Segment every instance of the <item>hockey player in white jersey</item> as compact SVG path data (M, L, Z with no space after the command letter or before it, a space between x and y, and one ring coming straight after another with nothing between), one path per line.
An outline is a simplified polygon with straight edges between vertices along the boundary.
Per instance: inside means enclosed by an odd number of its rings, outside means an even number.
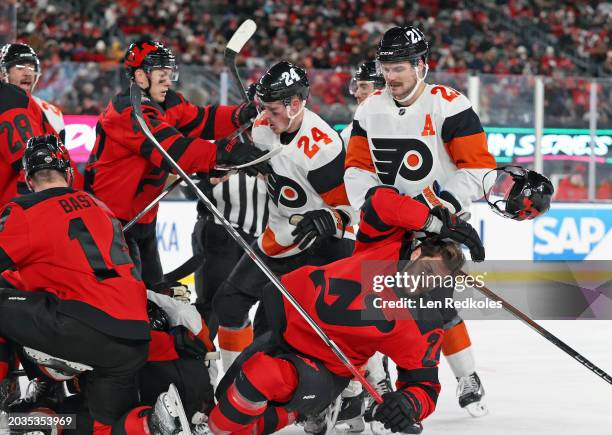
M317 115L305 107L309 92L309 83L305 70L285 61L273 65L256 84L256 99L262 110L256 119L252 131L253 142L270 150L280 148L280 152L269 160L273 171L268 177L269 214L267 227L254 243L253 248L276 274L281 275L305 265L323 265L351 255L354 244L352 225L356 219L356 214L349 203L343 181L345 150L338 133ZM226 370L237 356L252 340L253 330L248 317L249 308L260 299L260 291L269 280L246 253L219 289L213 300L213 307L219 318L219 343L223 365ZM266 329L262 314L258 312L255 318L255 334Z
M488 151L485 134L478 117L465 96L450 87L425 83L429 47L424 34L412 25L389 29L380 41L377 52L377 59L386 83L386 89L372 93L357 109L352 126L352 132L347 151L345 182L351 204L358 209L363 204L365 194L371 187L382 184L394 186L403 194L411 195L430 206L445 205L452 213L460 215L467 213L471 202L480 198L494 180L487 180L487 185L483 187L483 179L488 170L496 166L494 158ZM487 412L484 400L484 390L478 377L470 340L464 323L453 308L443 313L446 324L442 350L458 381L459 404L475 416L483 415Z
M384 88L385 85L384 78L378 69L375 61L366 61L360 65L349 83L349 92L357 101L358 105L362 103L370 94L377 90ZM340 135L345 146L347 146L350 138L352 127L352 123L350 123L341 131Z
M19 87L29 94L32 93L41 75L40 61L35 51L28 44L14 43L10 43L4 45L0 51L0 75L3 81L10 83ZM62 111L54 105L34 95L34 99L41 108L50 124L59 135L65 144L64 132L65 128Z

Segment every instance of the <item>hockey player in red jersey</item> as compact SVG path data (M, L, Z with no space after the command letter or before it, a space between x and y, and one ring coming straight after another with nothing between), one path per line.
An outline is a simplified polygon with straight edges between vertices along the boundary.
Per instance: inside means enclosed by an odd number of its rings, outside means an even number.
M134 408L138 403L136 372L146 361L150 333L146 308L145 288L130 258L120 224L104 204L89 194L71 188L71 170L66 150L54 135L32 137L27 143L23 158L26 181L33 193L13 199L0 210L0 272L12 267L19 272L26 291L0 288L0 337L46 354L51 363L59 366L86 365L93 369L85 374L85 390L89 409L95 421L94 433L110 434L112 429L139 428L130 434L145 433L150 408ZM173 416L184 415L172 387L161 399L150 419L154 433L173 433L180 425Z
M347 152L345 182L351 204L357 209L363 204L365 193L373 186L382 184L394 186L402 193L418 199L429 206L443 205L456 215L467 218L471 202L481 197L496 177L484 179L486 174L497 165L487 146L486 137L479 119L465 96L450 87L426 83L429 49L425 36L419 29L411 26L388 29L378 45L377 59L386 82L386 88L373 93L359 106L355 114ZM446 332L442 350L458 381L459 404L475 416L484 415L487 411L484 401L484 390L478 376L469 336L464 322L453 309L444 313Z
M281 275L306 264L321 265L349 256L352 250L354 235L351 225L357 216L349 204L342 176L345 153L340 136L325 121L306 107L310 87L306 71L286 61L281 61L271 67L255 85L256 99L261 105L262 111L255 121L252 131L253 139L257 146L266 147L266 151L281 150L269 160L273 171L267 178L269 214L266 228L252 247L276 274ZM262 289L269 279L245 253L213 298L213 307L219 319L219 343L223 365L227 369L235 358L252 340L253 329L248 317L249 309L259 300ZM254 324L257 333L265 329L265 322L260 323L261 315L256 315ZM297 226L290 224L291 216L300 214L303 219Z
M419 309L383 310L373 303L373 283L361 278L368 260L385 266L380 269L392 274L404 269L405 260L413 260L408 267L412 274L424 273L445 276L456 273L465 261L460 249L453 242L462 243L469 248L473 261L484 261L484 249L475 229L441 207L430 208L408 196L400 195L395 188L382 186L371 189L362 208L361 222L353 256L321 267L305 266L282 277L282 282L303 308L344 352L356 367L361 367L377 350L389 356L398 366L397 390L385 393L381 404L372 409L370 417L394 432L419 434L421 421L433 412L440 389L437 373L438 358L444 330L442 317L437 309ZM270 323L277 336L263 340L258 339L240 356L222 381L217 392L219 402L209 417L209 429L215 434L238 433L272 433L296 419L325 409L350 381L350 372L293 307L270 283L264 290L263 300ZM409 294L403 290L385 287L383 298L391 301ZM424 231L434 237L415 247L413 231ZM430 296L423 287L418 290L422 297ZM450 243L439 239L452 239Z
M124 66L131 81L137 83L145 95L142 106L144 117L152 133L172 158L188 173L207 172L218 163L230 163L239 164L251 161L264 154L254 147L237 141L216 145L208 140L223 138L256 115L256 111L252 103L239 106L212 106L199 107L189 102L179 93L172 90L170 85L179 77L174 55L169 49L157 41L145 40L131 45L126 52ZM172 169L159 152L141 131L133 118L129 92L127 88L112 99L96 126L97 137L86 168L86 188L107 204L116 216L124 223L130 220L156 197L160 194ZM126 233L126 237L131 254L137 266L142 267L143 280L149 286L161 281L162 271L158 253L155 227L157 212L157 205ZM246 171L252 174L266 170L266 163L250 167Z
M33 48L26 44L20 43L10 43L3 46L0 50L0 74L3 80L19 87L29 94L32 94L36 85L42 74L39 58ZM50 124L62 140L65 143L65 128L62 111L54 105L36 96L32 96L42 110Z
M32 96L31 92L40 75L40 63L33 49L25 44L6 44L0 50L0 118L0 123L3 127L0 131L0 207L15 196L28 193L21 164L21 159L27 140L31 137L44 134L55 134L59 135L60 131L56 129L52 122L51 114L43 108L42 101ZM73 170L75 185L81 188L83 181L82 176L73 164Z

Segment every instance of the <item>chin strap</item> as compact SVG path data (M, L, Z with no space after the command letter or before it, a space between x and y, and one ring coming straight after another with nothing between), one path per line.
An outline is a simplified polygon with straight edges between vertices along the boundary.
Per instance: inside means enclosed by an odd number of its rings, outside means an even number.
M291 127L292 123L294 120L296 118L302 113L305 107L306 102L304 99L301 103L301 107L295 115L291 115L290 112L290 106L284 106L286 107L287 115L289 119L289 122L285 131L286 133Z
M423 77L421 79L419 76L418 66L414 66L415 73L417 78L417 81L411 92L405 97L401 99L394 98L394 100L398 102L399 103L403 103L411 99L414 95L418 89L420 85L425 79L427 75L428 71L429 68L427 64L425 64Z

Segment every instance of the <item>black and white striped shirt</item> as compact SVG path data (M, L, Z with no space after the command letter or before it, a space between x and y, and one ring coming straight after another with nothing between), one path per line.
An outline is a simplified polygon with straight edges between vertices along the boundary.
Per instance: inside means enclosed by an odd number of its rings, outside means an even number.
M266 185L261 176L257 177L248 176L241 172L230 175L228 180L214 186L212 190L213 196L212 201L219 210L224 216L234 227L242 229L246 233L254 237L258 237L264 230L266 226L268 218L268 207Z

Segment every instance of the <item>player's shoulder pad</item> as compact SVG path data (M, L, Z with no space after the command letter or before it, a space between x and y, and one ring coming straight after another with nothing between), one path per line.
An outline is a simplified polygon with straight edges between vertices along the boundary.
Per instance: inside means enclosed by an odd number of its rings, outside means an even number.
M252 138L255 143L269 145L275 142L277 136L271 129L267 120L262 118L262 114L259 114L256 118L253 125L251 132Z
M384 97L383 90L380 89L373 92L363 101L358 105L354 117L355 120L361 121L365 115L374 110L381 102Z
M468 98L460 92L449 86L435 84L427 85L425 92L429 92L441 109L445 117L452 116L468 109L472 106Z
M132 107L131 104L129 92L129 89L125 89L120 93L115 96L111 101L112 106L117 113L121 113L125 110Z
M344 145L339 133L318 115L311 111L306 111L302 126L300 130L301 135L296 137L294 140L299 145L302 136L307 136L309 141L315 141L319 149L310 160L312 164L312 169L322 166L337 157L340 153L344 153ZM329 139L323 139L324 136Z
M29 104L30 98L26 92L17 86L8 83L0 82L0 113L2 113L12 109L21 108L27 108Z
M69 187L60 187L47 189L41 191L28 194L14 198L11 202L18 205L23 209L26 210L43 202L51 198L77 192L75 190Z
M180 105L186 102L186 100L183 95L179 92L175 91L171 89L168 89L163 106L167 110Z

